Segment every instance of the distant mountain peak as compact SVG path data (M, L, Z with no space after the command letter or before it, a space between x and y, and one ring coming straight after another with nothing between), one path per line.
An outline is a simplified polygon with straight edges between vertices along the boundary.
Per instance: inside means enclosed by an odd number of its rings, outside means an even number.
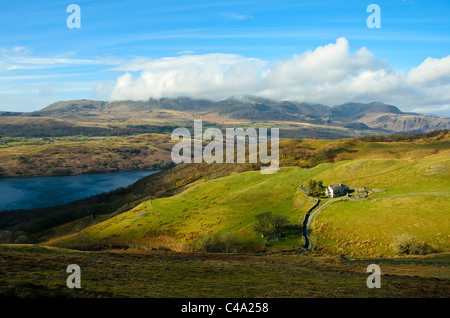
M419 114L402 112L398 107L377 101L365 103L350 102L330 107L325 105L303 102L274 100L252 95L236 95L218 102L205 99L196 99L191 97L163 98L156 99L151 98L146 101L116 101L112 102L88 100L81 100L61 101L50 105L40 111L29 113L14 113L0 112L0 117L15 116L38 116L69 120L88 121L109 121L120 120L120 122L131 120L138 121L145 118L147 121L152 118L158 121L164 120L168 122L185 119L184 113L188 117L201 118L205 116L212 118L219 118L223 122L230 120L275 121L288 121L321 125L330 125L362 130L372 129L384 132L426 132L438 129L448 129L450 125L450 119L427 116ZM180 113L174 113L169 111L176 111Z

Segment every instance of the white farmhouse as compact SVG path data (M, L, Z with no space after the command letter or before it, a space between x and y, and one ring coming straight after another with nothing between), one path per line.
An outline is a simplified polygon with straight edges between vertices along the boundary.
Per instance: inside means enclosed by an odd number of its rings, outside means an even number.
M326 188L325 193L327 197L335 198L336 197L346 195L349 191L349 187L343 184L338 184L336 185L330 185Z

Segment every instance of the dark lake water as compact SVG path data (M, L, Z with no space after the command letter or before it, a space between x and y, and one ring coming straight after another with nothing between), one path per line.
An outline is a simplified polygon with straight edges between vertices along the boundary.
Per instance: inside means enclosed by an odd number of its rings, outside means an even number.
M159 171L144 171L116 172L104 174L95 174L71 176L51 177L13 178L0 178L0 212L5 210L24 209L29 209L53 206L70 202L113 190L122 187L127 187L142 178L157 172Z

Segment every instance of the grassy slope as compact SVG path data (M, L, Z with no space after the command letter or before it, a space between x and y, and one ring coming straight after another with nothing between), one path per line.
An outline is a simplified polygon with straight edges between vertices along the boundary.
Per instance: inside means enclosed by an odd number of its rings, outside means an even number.
M393 236L407 228L409 233L414 234L434 245L442 251L449 251L448 225L445 213L450 199L446 197L410 196L397 198L396 196L413 193L446 194L450 186L448 141L439 142L379 143L356 143L353 152L347 153L355 159L323 164L310 169L287 167L273 175L262 175L257 171L242 173L199 184L175 196L145 202L129 211L85 230L77 236L52 243L60 246L77 247L99 246L104 244L135 245L151 247L166 246L181 250L184 245L200 235L231 232L247 243L261 244L263 240L252 230L256 214L267 211L287 216L292 224L300 224L304 214L312 202L297 187L312 178L323 180L325 184L342 182L352 186L364 186L385 191L373 193L369 201L338 203L328 207L318 220L320 230L323 222L323 233L317 229L318 244L325 252L340 253L335 247L342 247L342 241L354 241L347 252L363 255L390 255L389 244ZM274 248L298 247L302 241L300 236L293 236L272 244ZM406 208L392 209L399 206L416 207L413 214ZM321 146L334 143L323 141L310 141ZM441 232L440 241L432 240ZM419 226L407 227L417 222ZM339 231L339 236L329 236ZM386 196L395 196L388 199L380 198ZM334 219L326 217L334 215ZM349 226L358 222L361 224Z
M449 273L440 266L420 265L382 264L382 289L369 289L366 285L366 264L343 264L332 258L312 257L293 255L240 255L165 253L157 252L82 252L28 245L0 245L0 296L11 297L151 297L191 298L195 297L255 298L273 297L277 298L300 297L438 297L446 298L449 294ZM66 285L68 264L78 264L81 268L81 289L69 289ZM430 258L422 261L436 262L435 258Z
M448 217L450 178L450 151L444 144L434 145L418 142L412 148L405 145L377 144L371 149L361 149L360 154L364 154L372 159L356 163L352 161L338 166L332 173L318 174L317 178L322 178L327 181L334 179L350 185L381 189L386 191L372 193L369 200L339 202L328 207L318 217L314 228L316 236L316 247L323 252L331 254L366 255L395 255L391 245L395 238L402 234L410 234L431 245L438 251L448 251L450 247L450 225ZM374 159L384 151L387 158L402 158L400 159Z
M198 184L175 196L145 202L130 211L92 227L85 229L74 241L75 246L88 237L90 241L98 242L105 239L116 244L135 245L154 247L162 245L180 249L182 245L203 235L232 232L240 237L243 241L262 244L264 239L257 237L253 231L254 215L267 211L287 216L292 224L300 224L304 214L310 206L310 199L304 196L302 192L297 190L298 182L297 175L291 172L299 169L292 168L283 170L272 176L263 175L258 172L246 172ZM276 245L299 245L301 241L300 230L298 234L281 241Z
M448 208L450 204L450 198L423 196L409 197L389 198L355 202L349 201L331 205L317 218L314 229L317 239L315 245L322 253L331 254L337 254L375 256L395 255L395 251L391 248L391 244L397 236L404 234L414 235L420 240L432 245L436 251L450 251L450 241L448 216Z

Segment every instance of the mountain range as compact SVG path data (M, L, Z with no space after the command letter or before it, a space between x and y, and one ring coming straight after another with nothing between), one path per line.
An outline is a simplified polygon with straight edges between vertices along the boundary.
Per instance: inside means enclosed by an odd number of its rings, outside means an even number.
M185 97L173 98L150 99L146 101L119 101L109 102L105 101L83 100L60 101L46 107L41 110L27 113L11 112L0 112L0 117L37 117L89 123L101 123L116 124L120 123L135 124L147 124L154 123L170 125L185 123L194 119L202 119L211 123L221 124L259 122L279 122L285 125L305 124L329 127L338 127L364 131L384 133L423 133L435 130L446 129L450 128L450 119L416 113L402 112L398 107L379 102L361 103L352 102L331 106L303 102L279 101L253 96L235 96L218 102L202 99L194 99Z

